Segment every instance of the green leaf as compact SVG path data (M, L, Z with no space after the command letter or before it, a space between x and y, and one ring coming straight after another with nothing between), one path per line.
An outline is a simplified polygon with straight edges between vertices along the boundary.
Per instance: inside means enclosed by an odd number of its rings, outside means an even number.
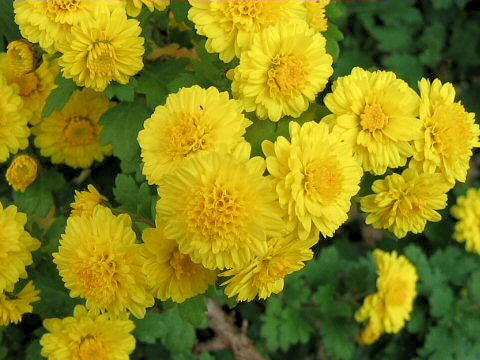
M151 202L153 201L153 197L150 192L150 188L146 182L143 183L139 186L131 175L120 174L116 176L115 187L113 190L115 196L115 200L121 204L122 204L121 209L132 213L144 216L148 218L151 213Z
M178 304L179 313L183 319L198 328L203 328L208 325L207 316L207 305L205 297L202 294L187 300L182 303Z
M333 318L326 318L321 321L320 327L323 343L327 352L334 358L347 359L351 359L355 348L355 335L357 331L355 324L343 322Z
M191 324L183 320L180 315L178 307L174 306L162 314L165 325L168 330L162 340L165 346L173 353L179 353L189 351L193 346L195 339L195 329Z
M453 308L454 296L453 292L451 288L447 286L439 287L434 289L429 299L430 305L430 313L435 317L439 318L447 316L453 316Z
M418 303L414 306L410 321L408 321L407 326L407 330L411 333L421 333L425 332L427 326L426 315L424 310Z
M43 117L49 117L55 111L61 111L70 99L75 90L79 89L78 88L74 81L70 79L66 79L60 74L58 76L56 81L57 87L52 91L47 99L45 106L43 110Z
M0 1L0 41L4 42L2 41L4 36L8 42L21 38L21 35L17 26L14 21L13 1Z
M327 40L326 47L326 51L332 56L333 60L333 62L336 62L339 57L340 52L340 48L337 40L334 39L327 36L326 37L326 42Z
M164 319L162 315L151 310L147 310L146 315L144 319L133 319L136 326L133 334L135 338L143 342L151 344L155 344L158 338L164 337L168 330L164 322Z
M403 79L408 82L410 86L414 86L418 82L425 72L423 67L416 56L409 54L397 54L395 53L384 58L383 63L387 68L387 69L395 72L399 78Z
M188 1L171 1L170 4L171 9L174 15L177 22L183 22L187 20L188 18L188 11L190 7L190 5Z
M49 228L47 232L44 236L44 239L40 250L45 253L51 253L57 249L59 245L59 240L61 236L65 230L67 219L64 215L59 215L54 221Z
M124 85L119 83L113 82L106 88L105 92L110 99L116 97L119 101L131 102L135 99L135 90L138 84L138 83L135 77L131 77L129 83Z
M42 348L38 340L36 340L29 344L26 350L26 355L25 360L44 360L40 353Z

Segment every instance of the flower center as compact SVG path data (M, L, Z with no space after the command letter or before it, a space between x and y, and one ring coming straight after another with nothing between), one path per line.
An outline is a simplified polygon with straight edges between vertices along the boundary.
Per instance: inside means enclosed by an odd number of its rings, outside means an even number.
M308 72L305 66L305 61L299 57L293 56L281 56L277 55L273 59L267 74L268 78L267 83L271 93L279 93L285 96L289 96L291 97L296 95L305 88Z
M38 90L40 83L38 76L35 72L29 72L31 73L24 74L18 77L16 81L20 89L19 90L19 94L22 96L28 96L32 94Z
M196 152L205 148L206 144L206 128L198 122L195 116L189 115L184 115L179 123L174 125L170 130L168 135L170 152L174 156L181 156L185 157L189 154Z
M102 342L97 340L94 336L89 335L81 340L78 351L79 357L80 360L94 360L103 359L107 358L106 350Z
M197 270L200 265L193 263L188 255L184 254L177 250L173 255L170 261L170 265L174 270L177 278L181 278L182 276L186 276L194 274Z
M48 0L46 1L47 7L47 11L51 13L56 14L60 12L66 12L73 11L80 7L80 0Z
M405 305L407 298L408 293L407 290L405 281L400 280L396 279L394 286L390 287L385 297L385 299L387 306L401 306Z
M259 17L262 13L263 5L261 1L248 1L243 0L243 1L228 1L229 10L232 16L232 18L238 22L242 22L242 18L255 18Z
M257 289L263 288L276 281L284 278L286 275L290 273L291 264L285 259L278 257L273 257L269 256L264 259L262 263L263 271L260 271L253 279L253 284Z
M93 75L105 77L113 77L116 72L116 67L115 65L117 60L115 50L113 46L110 43L101 41L103 42L97 42L90 46L87 58L87 68L91 71Z
M372 132L383 129L383 128L388 122L388 116L385 115L380 105L376 103L370 105L366 105L363 112L360 116L361 120L360 123L363 129Z
M338 195L342 190L343 177L337 162L331 159L325 160L317 160L311 163L308 167L306 173L305 189L308 194L312 196L318 195L320 201L327 203L335 200Z
M86 118L79 116L72 116L68 121L68 123L64 129L64 136L66 141L69 145L76 146L83 146L91 144L95 142L97 138L96 130L93 124Z

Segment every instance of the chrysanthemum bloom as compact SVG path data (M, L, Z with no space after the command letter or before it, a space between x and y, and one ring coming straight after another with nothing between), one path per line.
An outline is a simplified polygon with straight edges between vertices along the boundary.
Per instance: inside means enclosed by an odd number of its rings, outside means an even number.
M403 238L408 232L419 233L423 232L427 221L437 222L441 220L441 216L436 210L444 209L447 204L447 193L451 186L440 173L430 174L419 174L413 169L406 169L401 174L394 174L387 176L382 180L376 180L371 187L375 194L366 196L361 199L361 207L362 211L369 213L366 219L366 224L372 224L375 229L387 229L395 234L396 238Z
M298 118L308 107L310 102L314 101L317 94L324 89L333 72L332 63L332 57L326 53L326 42L324 37L311 28L303 21L280 24L267 28L252 39L252 44L249 50L242 53L239 66L229 75L233 80L232 89L234 96L241 101L246 111L255 111L260 120L268 118L274 122L286 115Z
M41 355L51 360L64 360L68 359L89 360L128 360L130 354L134 351L136 342L134 337L131 333L135 327L134 323L130 320L124 319L110 318L108 313L99 315L87 310L84 306L77 305L74 310L73 317L46 319L44 325L48 332L41 337L40 342L42 346Z
M74 201L71 205L72 210L71 212L71 216L92 216L94 210L98 205L102 205L107 199L107 198L100 194L97 190L93 185L89 184L86 191L79 191L75 190L75 196Z
M0 296L0 326L6 326L12 323L16 324L21 321L23 314L32 312L33 308L32 303L40 300L39 296L40 291L36 290L31 280L17 295L1 293Z
M189 19L194 22L198 34L207 36L206 48L209 53L219 53L220 59L229 63L235 56L240 57L241 53L251 45L253 36L264 29L276 24L283 23L295 19L305 20L306 10L301 1L290 0L270 1L255 0L249 1L215 1L189 0L191 7L188 14Z
M456 180L464 182L468 171L473 148L480 146L479 138L480 134L479 124L475 124L475 114L466 112L461 102L455 102L455 90L450 83L443 84L437 79L431 83L423 78L419 83L421 96L420 109L420 119L423 125L423 136L415 141L415 153L410 165L421 171L429 173L440 172L453 184Z
M277 138L276 142L264 141L262 145L266 157L267 167L276 184L276 191L279 197L280 206L287 212L289 221L298 229L298 235L303 241L318 230L325 236L332 236L341 224L347 220L352 198L359 190L359 183L363 174L362 168L355 160L350 149L342 140L338 133L330 133L328 126L322 123L308 122L301 126L292 120L289 127L291 142L282 136Z
M422 122L418 119L419 105L419 96L402 80L397 78L393 72L379 71L371 72L355 67L350 75L338 78L333 85L333 92L327 95L324 100L325 104L332 113L323 119L333 126L334 132L339 132L345 137L347 142L353 149L355 155L365 170L378 175L385 173L387 167L394 168L405 165L408 157L413 156L413 148L412 141L421 137L420 127Z
M208 150L223 152L227 152L244 140L245 128L252 123L243 116L241 104L237 101L230 99L227 92L219 93L217 89L213 87L206 89L196 86L189 88L182 88L179 92L169 95L165 106L158 106L152 116L145 121L144 130L140 131L138 139L141 148L144 165L143 170L150 184L159 184L162 178L183 164L192 154Z
M378 277L377 282L377 292L368 296L364 301L363 306L355 313L355 319L359 322L370 321L360 337L360 342L364 344L370 344L376 341L383 332L390 333L397 333L405 326L405 322L409 320L412 311L415 298L417 294L416 285L418 280L418 276L415 267L402 255L398 256L396 252L388 253L375 249L374 254L377 270Z
M9 43L7 48L7 52L11 68L12 68L14 72L20 75L26 74L31 72L35 70L37 63L37 54L33 44L28 42L24 40L16 40Z
M112 80L116 81L122 84L127 84L130 78L143 68L144 38L140 37L142 30L137 19L128 19L124 9L116 9L112 11L108 10L101 11L94 17L87 17L78 25L72 27L71 34L64 44L60 46L60 50L63 54L59 60L64 78L71 78L80 86L84 86L102 92Z
M23 229L27 221L27 216L23 213L17 211L17 207L13 205L4 208L0 202L0 229L3 229L0 233L0 292L5 291L11 292L15 283L21 278L26 278L27 274L24 268L32 263L32 259L31 252L40 248L40 242Z
M23 100L25 109L30 115L29 123L34 124L40 122L43 109L46 103L46 101L52 90L56 88L55 79L60 71L56 61L49 61L45 56L41 65L34 71L24 74L17 73L9 60L7 54L0 54L0 72L6 79L9 85L15 84L18 88L18 93Z
M94 15L101 9L105 7L113 8L118 7L123 7L122 3L118 1L90 0L15 0L13 4L15 12L15 21L19 26L22 36L33 43L38 43L46 51L50 53L57 51L60 44L65 42L72 25L78 25L84 18Z
M161 228L149 228L144 230L143 235L143 239L145 246L143 247L144 255L146 259L143 265L143 271L147 278L148 286L152 289L153 295L163 301L170 299L178 303L184 302L185 300L205 292L211 284L215 283L217 275L216 271L206 269L200 264L193 263L188 255L184 254L179 251L177 242L165 237Z
M307 15L306 19L308 24L315 29L320 32L325 32L328 27L328 20L326 16L325 8L330 2L330 0L309 0L304 2L307 9Z
M28 139L30 132L28 125L29 114L25 108L21 97L17 93L17 89L13 86L8 85L4 77L0 73L0 159L0 163L5 162L8 158L10 153L14 154L28 146Z
M146 287L146 279L142 271L142 267L145 260L141 253L141 245L136 243L136 236L131 227L131 220L129 216L124 214L117 216L113 215L110 209L98 205L94 210L92 216L73 216L68 219L65 231L60 240L60 246L58 252L53 254L54 260L65 285L70 291L70 297L85 297L87 307L96 310L107 311L114 315L121 315L126 309L139 319L144 317L146 307L152 306L154 302Z
M137 17L140 13L144 4L148 8L150 12L157 10L161 11L167 8L170 2L169 0L126 0L126 9L127 15L133 17Z
M18 155L12 162L8 168L6 174L6 178L8 182L13 188L15 190L20 192L24 192L28 186L32 184L36 180L38 173L38 163L36 159L28 155Z
M159 187L160 199L157 204L157 215L161 223L165 224L164 233L166 237L177 241L181 252L189 255L194 262L203 264L208 269L221 269L246 266L254 257L263 255L267 249L267 237L280 236L284 228L281 213L271 181L262 175L265 169L264 159L257 157L250 159L250 144L242 143L235 150L233 154L225 154L214 152L205 152L189 159L173 173L166 176Z
M42 155L46 157L50 157L53 164L63 163L72 167L89 168L95 161L102 161L104 157L112 154L112 145L101 145L100 138L102 127L99 123L100 117L115 104L110 102L104 93L97 93L89 89L85 89L74 93L65 107L60 111L55 112L47 118L45 118L31 130L35 136L35 145L39 148Z
M284 289L284 279L287 275L304 268L304 262L312 259L313 253L309 248L307 243L299 240L295 233L283 237L273 238L268 240L268 249L265 254L254 259L251 263L244 267L227 270L221 274L221 276L232 276L221 285L227 285L225 292L228 297L232 297L237 296L237 301L252 301L257 295L261 299L266 299L273 293L278 294Z
M458 221L455 226L454 239L460 242L465 242L466 250L475 253L480 254L480 189L470 188L465 196L458 197L456 205L451 208L451 213Z

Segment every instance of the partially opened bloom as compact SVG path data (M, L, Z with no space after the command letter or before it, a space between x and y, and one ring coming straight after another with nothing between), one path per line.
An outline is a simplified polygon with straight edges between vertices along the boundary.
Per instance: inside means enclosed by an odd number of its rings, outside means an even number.
M304 2L307 10L307 15L306 19L308 24L315 29L320 32L325 32L328 27L328 20L326 16L326 12L325 8L330 2L330 0L308 0Z
M113 80L122 84L127 84L130 78L143 68L144 40L140 35L142 31L138 21L134 19L128 19L124 9L116 9L112 11L107 9L99 12L95 17L87 17L78 25L71 27L71 36L60 46L60 50L63 54L59 60L64 78L73 79L79 86L83 86L102 92Z
M18 294L7 294L4 292L0 294L0 326L6 326L10 324L16 324L20 322L24 313L31 313L33 309L32 303L40 300L39 291L35 289L33 282L30 281Z
M4 208L0 202L0 227L2 230L0 233L0 292L5 291L11 292L16 282L21 278L27 278L26 267L32 263L32 257L31 252L40 247L40 242L29 234L24 228L27 221L27 216L23 213L17 211L17 207L13 205Z
M150 184L159 184L162 178L183 164L188 158L194 154L208 150L222 152L227 152L244 140L245 128L252 123L243 116L241 104L237 101L230 99L227 92L220 92L214 87L204 89L197 86L189 88L183 88L176 93L168 96L165 106L158 106L152 116L145 121L144 128L138 135L138 140L141 148L144 165L143 170Z
M180 252L176 241L165 237L161 228L149 228L144 230L143 235L143 239L145 246L143 248L145 259L143 266L143 271L146 276L148 285L152 290L153 295L163 301L170 299L178 303L205 292L211 284L215 283L218 272L204 268L201 264L197 264L192 261L189 256Z
M273 121L277 121L285 115L299 117L315 99L317 94L324 89L333 72L332 63L332 57L326 53L326 41L324 37L311 28L303 21L297 21L278 24L268 28L254 36L249 50L242 53L239 66L233 70L232 90L235 97L241 101L246 111L255 111L260 120L268 118Z
M427 221L437 222L441 220L441 216L437 211L445 208L447 204L447 193L451 186L440 173L430 174L418 174L414 169L406 169L401 174L394 174L387 176L382 180L376 180L373 184L372 189L375 194L366 196L361 199L361 209L368 214L365 222L378 229L387 229L395 234L399 238L404 237L408 232L419 233L423 232Z
M42 155L50 158L53 164L63 163L72 167L89 168L95 161L102 161L106 155L110 155L112 151L112 145L102 145L100 141L101 132L103 127L99 124L100 117L114 105L104 93L97 93L88 89L73 93L69 101L61 111L56 111L33 128L32 132L35 136L35 145L39 148Z
M332 113L323 119L333 126L333 131L341 133L353 150L356 157L366 171L379 175L384 174L387 168L396 168L405 165L408 157L413 155L413 140L417 140L422 136L420 131L421 123L418 118L419 110L419 96L402 80L397 78L393 72L381 71L370 72L357 67L352 70L350 75L338 78L333 85L333 92L327 95L324 100L325 104Z
M126 5L125 3L127 15L134 17L137 17L140 13L142 9L142 6L146 6L150 12L157 10L161 11L167 8L170 2L169 0L126 0Z
M221 61L230 62L235 56L240 57L241 53L250 47L253 36L264 29L276 24L287 22L293 19L305 20L306 10L301 1L290 0L270 1L255 0L249 1L238 0L230 1L217 1L189 0L191 7L188 14L189 19L193 22L198 33L207 37L206 47L207 51L219 53Z
M36 180L38 173L38 161L34 158L28 155L18 155L12 162L8 168L6 174L6 178L9 184L17 191L24 192L28 186L32 184Z
M71 216L92 216L94 210L98 205L102 205L107 199L107 198L100 194L97 190L93 185L89 184L86 191L79 191L75 190L75 196L74 201L71 205L72 210L71 212Z
M466 195L458 197L456 205L451 208L451 214L458 220L455 226L455 231L453 236L455 240L462 243L464 242L466 250L475 253L480 254L480 189L471 188L467 191Z
M355 314L355 319L359 322L368 321L368 324L360 336L360 342L364 344L370 344L376 341L382 333L397 333L404 327L406 322L410 319L410 315L413 309L413 305L417 292L416 288L418 277L415 267L410 263L406 257L399 255L395 252L389 253L379 250L375 250L374 254L377 270L378 277L377 282L377 292L366 297L362 306Z
M55 318L44 320L44 326L48 332L41 337L40 342L42 347L41 355L51 360L94 360L128 360L130 354L134 351L136 342L134 337L131 333L135 327L133 321L126 319L110 318L108 313L99 315L91 311L88 311L84 306L76 305L73 316L61 319Z
M147 290L146 279L142 271L142 267L145 260L141 253L141 245L136 243L136 237L131 225L131 220L129 216L124 214L117 216L113 215L110 209L98 205L94 210L92 216L73 216L68 219L65 231L61 238L58 251L52 255L65 285L70 291L70 296L85 298L87 307L97 311L107 311L113 315L120 315L127 310L138 318L144 318L146 309L154 304L153 298Z
M455 102L455 90L450 82L443 84L436 78L432 83L423 78L419 83L421 96L420 109L420 119L422 123L423 136L415 141L415 153L410 165L421 171L429 173L440 172L453 184L456 180L464 182L469 168L469 164L473 148L480 147L480 130L479 125L475 123L475 114L467 112L460 102Z
M331 133L327 125L322 123L308 122L301 126L293 120L290 124L290 143L285 137L278 137L275 143L264 141L262 145L266 158L267 168L274 180L280 204L287 214L287 218L297 229L299 237L304 240L320 231L324 236L332 236L339 226L347 220L352 198L359 190L359 183L363 174L361 167L355 160L350 149L342 140L338 133Z
M286 236L268 239L268 250L264 255L257 257L246 266L225 271L220 276L232 276L221 285L227 285L225 291L226 295L230 297L236 296L238 301L252 301L257 296L261 299L267 299L272 293L277 294L283 290L284 286L284 280L287 275L304 268L304 262L312 259L313 253L309 248L308 243L299 240L296 234L293 233Z
M29 73L36 69L37 61L37 54L32 43L24 40L16 40L9 43L7 47L7 52L10 65L14 72L20 75Z
M157 205L157 216L164 225L164 233L167 238L176 240L182 253L190 255L191 259L209 269L220 269L245 266L256 256L263 255L267 249L267 237L280 236L285 225L281 219L281 213L271 181L262 175L265 169L264 160L258 157L250 159L250 146L245 142L236 148L233 154L223 154L215 152L206 152L190 158L178 169L165 177L159 187L160 199Z

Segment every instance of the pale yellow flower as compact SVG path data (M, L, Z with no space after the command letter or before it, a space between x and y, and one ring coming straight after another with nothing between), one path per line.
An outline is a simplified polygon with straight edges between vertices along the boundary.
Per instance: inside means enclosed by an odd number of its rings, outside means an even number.
M451 208L451 213L458 221L455 226L455 231L453 236L455 240L461 243L465 243L466 250L475 253L480 254L480 189L471 188L467 191L466 195L458 197L456 205Z
M18 294L5 294L5 292L0 294L0 326L7 326L10 324L16 324L21 322L22 316L26 313L31 313L33 309L32 303L40 300L39 296L40 291L36 290L31 280Z
M107 198L100 194L97 190L93 185L89 184L86 191L79 191L75 190L75 196L74 201L71 205L72 210L71 212L71 216L92 216L94 210L98 205L102 205L107 199Z

